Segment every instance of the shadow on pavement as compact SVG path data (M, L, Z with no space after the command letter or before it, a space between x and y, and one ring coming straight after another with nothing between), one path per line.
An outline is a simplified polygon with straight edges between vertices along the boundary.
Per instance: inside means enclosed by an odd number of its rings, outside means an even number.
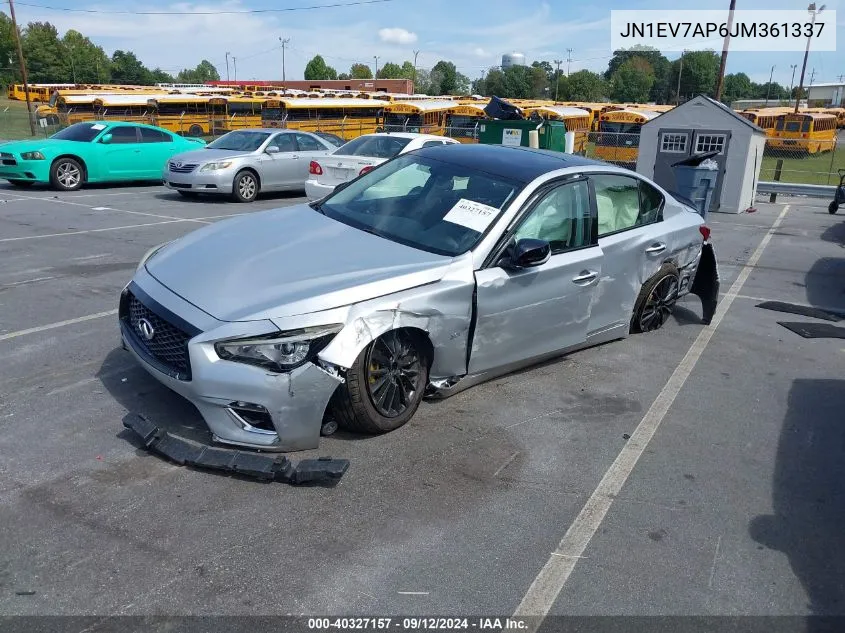
M804 281L805 289L808 303L813 306L841 311L845 311L845 257L839 258L824 257L817 260L806 274ZM842 235L845 239L845 230Z
M809 599L808 610L814 616L845 615L845 413L845 379L799 379L794 382L789 393L787 413L781 430L773 480L773 514L757 516L749 524L749 533L753 539L764 546L784 553L788 558L793 571L803 586ZM806 630L810 633L828 629L823 627L825 623L808 618Z

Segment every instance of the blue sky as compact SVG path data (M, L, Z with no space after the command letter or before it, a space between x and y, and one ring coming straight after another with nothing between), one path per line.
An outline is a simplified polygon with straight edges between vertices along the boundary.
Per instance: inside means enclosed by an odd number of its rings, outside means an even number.
M485 68L499 64L502 52L522 51L530 61L566 59L568 47L573 49L571 69L605 70L610 55L610 9L679 9L720 8L714 4L679 0L611 0L602 3L547 0L395 0L381 4L278 13L213 15L145 16L102 13L74 13L34 7L27 4L94 10L231 11L326 4L348 0L223 0L126 2L122 0L17 0L18 21L49 20L62 32L75 27L110 52L120 48L133 50L150 67L158 66L172 72L196 65L203 57L214 63L225 79L225 51L237 58L238 79L273 79L281 77L280 35L291 40L286 52L286 74L289 79L301 78L305 64L317 52L341 73L356 61L373 65L373 55L379 55L379 66L388 61L413 60L413 50L419 50L418 67L430 67L440 59L452 60L469 78L477 78ZM754 81L765 82L774 64L774 79L788 86L792 72L790 64L801 64L803 53L731 53L727 72L746 72ZM837 33L839 52L811 52L807 73L816 68L815 83L833 81L845 71L845 0L827 0L827 9L839 9ZM738 0L737 9L806 9L806 0ZM718 1L727 8L728 0Z

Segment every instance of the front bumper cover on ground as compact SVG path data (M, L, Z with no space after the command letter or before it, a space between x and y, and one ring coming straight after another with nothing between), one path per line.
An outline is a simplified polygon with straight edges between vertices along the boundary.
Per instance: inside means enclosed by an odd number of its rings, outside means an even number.
M332 485L339 480L349 467L349 461L344 459L332 459L327 457L301 460L296 465L285 456L258 453L200 445L170 434L156 426L141 415L130 415L122 424L139 436L147 449L160 454L178 464L223 471L268 482L275 481L293 484L320 483Z

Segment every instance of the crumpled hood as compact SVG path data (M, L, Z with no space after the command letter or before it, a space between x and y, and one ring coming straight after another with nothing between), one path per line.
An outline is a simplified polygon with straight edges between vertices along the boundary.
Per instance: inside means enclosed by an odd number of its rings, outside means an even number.
M265 317L282 317L330 309L382 296L441 279L452 259L405 246L351 227L322 215L307 205L290 207L249 214L218 222L189 234L168 245L147 262L146 267L150 274L176 294L219 320L228 321L249 320L259 314Z

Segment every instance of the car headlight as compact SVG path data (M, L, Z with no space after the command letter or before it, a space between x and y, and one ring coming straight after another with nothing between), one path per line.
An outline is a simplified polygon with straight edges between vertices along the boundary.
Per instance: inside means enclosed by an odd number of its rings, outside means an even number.
M158 252L173 241L172 240L156 246L147 251L141 259L136 269L136 272L142 269L149 259L150 259Z
M232 165L234 161L219 161L217 162L213 162L207 163L201 167L200 171L213 171L226 169Z
M33 151L29 152L25 152L21 153L21 158L24 160L45 160L45 156L39 151Z
M289 371L311 360L327 345L337 332L343 328L342 324L329 325L275 333L251 338L216 342L215 351L221 359L259 366L275 371Z

